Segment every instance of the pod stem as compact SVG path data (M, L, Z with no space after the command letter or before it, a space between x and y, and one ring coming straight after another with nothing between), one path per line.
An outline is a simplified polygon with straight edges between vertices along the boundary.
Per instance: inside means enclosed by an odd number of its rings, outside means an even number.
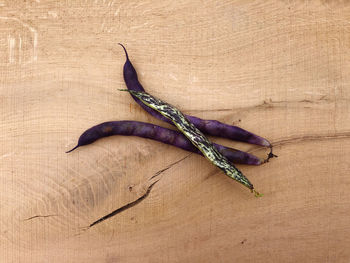
M271 144L270 149L270 153L268 155L267 159L266 159L262 162L265 163L269 162L270 159L275 157L275 158L279 157L277 155L273 154L272 150L273 152L273 147Z
M258 197L256 198L261 197L264 195L261 193L260 193L254 189L252 189L252 193L254 193L255 197Z

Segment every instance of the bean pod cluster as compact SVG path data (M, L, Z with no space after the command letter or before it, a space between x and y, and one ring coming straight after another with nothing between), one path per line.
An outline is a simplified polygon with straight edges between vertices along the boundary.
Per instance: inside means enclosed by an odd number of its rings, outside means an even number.
M252 183L232 163L236 163L254 165L259 165L276 156L272 152L272 145L268 140L243 129L239 127L222 123L216 120L204 120L194 116L185 115L175 107L166 102L155 97L145 91L138 79L137 73L130 60L125 47L119 43L124 50L126 57L126 61L124 65L123 72L124 80L128 91L136 102L151 115L176 127L178 131L172 130L148 123L127 120L123 121L115 121L105 122L92 127L85 131L80 137L76 146L67 152L68 153L82 146L90 144L101 138L114 135L136 136L150 139L165 143L192 152L203 155L211 162L223 171L226 175L242 184L255 193L255 196L262 196L254 188ZM258 145L271 148L268 156L264 161L254 155L221 145L212 143L204 134L223 137L229 139Z

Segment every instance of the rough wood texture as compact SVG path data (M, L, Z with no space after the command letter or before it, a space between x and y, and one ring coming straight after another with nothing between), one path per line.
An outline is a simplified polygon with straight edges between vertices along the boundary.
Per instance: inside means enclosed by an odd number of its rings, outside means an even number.
M350 262L350 159L350 3L346 1L262 1L119 1L111 0L51 1L47 0L2 1L0 8L0 262ZM65 155L85 129L104 121L131 119L164 125L146 114L127 94L116 90L124 87L121 69L126 58L118 42L124 43L146 90L190 114L236 124L271 140L279 157L260 167L238 166L265 197L257 199L242 186L227 177L203 158L153 141L131 137L110 137ZM149 179L160 170L160 180L143 202L87 230L86 226L115 209L139 198L151 183ZM264 156L264 149L219 139L214 140Z

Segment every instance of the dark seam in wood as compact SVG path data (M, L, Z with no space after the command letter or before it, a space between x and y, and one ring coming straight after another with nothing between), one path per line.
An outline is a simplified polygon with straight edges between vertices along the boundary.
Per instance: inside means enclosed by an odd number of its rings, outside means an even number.
M53 214L55 215L36 215L25 219L22 221L26 221L31 220L35 218L43 218L55 216L59 216L57 215Z
M156 172L149 180L151 180L156 177L160 175L161 174L175 165L181 162L193 154L191 153L189 154L183 158L173 163L172 163L166 167Z
M342 133L339 133L331 135L309 135L291 138L287 139L283 139L276 141L271 144L274 146L278 146L296 142L305 141L323 140L336 139L346 138L350 138L350 132L346 132Z
M322 140L343 139L350 138L350 132L342 132L344 133L339 133L331 135L310 135L291 137L293 138L281 139L276 141L272 141L271 143L273 147L282 146L288 144L301 142L308 141ZM265 147L258 147L253 149L247 150L248 153L252 153L262 149Z
M149 186L145 194L144 194L140 197L134 201L123 206L106 215L102 217L96 221L89 225L89 227L91 227L105 220L122 212L136 205L146 198L150 193L153 187L159 180L157 180Z

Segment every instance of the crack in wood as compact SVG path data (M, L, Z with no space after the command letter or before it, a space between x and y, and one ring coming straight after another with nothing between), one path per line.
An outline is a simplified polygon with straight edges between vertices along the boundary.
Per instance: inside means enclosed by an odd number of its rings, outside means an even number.
M51 215L36 215L25 219L22 221L26 221L31 220L35 218L47 218L48 217L59 216L55 214Z
M330 135L312 135L298 136L290 138L285 139L281 139L272 143L274 147L296 142L308 141L321 140L339 139L346 138L350 138L350 132L344 132L342 133L338 133Z
M324 102L330 103L335 101L326 97L328 95L324 95L319 98L320 99L310 100L307 99L291 101L275 100L270 99L266 100L265 100L261 103L255 105L244 107L230 108L226 108L208 109L210 110L204 109L185 109L182 111L187 112L199 113L212 112L233 112L241 110L251 110L255 108L260 108L265 107L269 108L276 107L281 104L283 105L294 104L304 103L309 104L318 104ZM348 101L350 99L345 98L341 99L344 101Z
M145 199L150 193L153 187L159 180L157 180L150 185L145 193L140 197L134 201L127 204L121 207L106 215L97 220L91 224L90 223L89 228L97 224L102 222L107 219L120 213L136 205Z
M307 141L323 140L342 139L350 138L350 132L340 132L342 133L338 133L330 135L313 135L297 136L289 138L281 139L275 141L271 141L271 143L274 147L281 146L293 143L297 143ZM256 148L248 150L247 151L248 153L252 153L257 151L263 149L263 147L256 147Z
M102 217L89 225L88 227L84 227L84 231L85 231L93 226L102 222L107 219L120 213L138 204L146 198L150 193L153 187L160 179L157 180L150 185L145 193L140 197L134 201L127 204ZM177 161L172 163L166 167L160 170L153 176L148 180L150 180L158 176L175 165L181 162L193 154L191 153Z
M193 154L191 153L189 154L183 158L177 161L172 163L166 167L156 172L149 180L151 180L156 177L160 175L161 174L175 165L181 162Z

